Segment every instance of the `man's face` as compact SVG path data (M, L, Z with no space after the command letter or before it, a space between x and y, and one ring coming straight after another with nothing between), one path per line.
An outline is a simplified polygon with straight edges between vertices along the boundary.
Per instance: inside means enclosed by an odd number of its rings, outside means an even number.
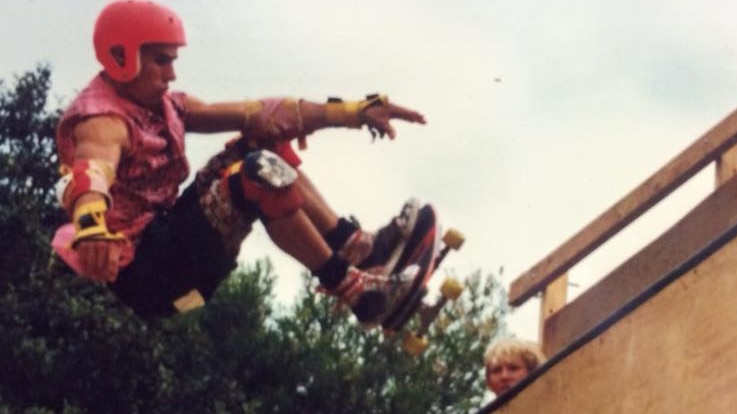
M523 360L520 356L510 356L486 369L486 381L488 388L498 396L505 391L509 389L525 377L529 373Z
M178 46L173 45L151 44L142 46L140 52L140 71L137 77L131 81L123 84L123 88L129 97L139 104L147 108L155 111L161 109L162 96L168 91L168 83L176 79L174 67L174 62L177 57Z

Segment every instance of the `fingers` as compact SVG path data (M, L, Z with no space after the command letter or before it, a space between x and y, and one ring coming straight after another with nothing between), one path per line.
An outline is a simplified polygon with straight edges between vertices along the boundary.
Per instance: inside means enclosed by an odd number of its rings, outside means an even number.
M422 114L416 111L390 103L383 106L377 106L367 109L366 114L366 121L372 131L372 135L376 132L382 137L387 134L391 140L396 137L396 132L390 121L394 119L399 119L407 122L425 124L426 120Z
M368 128L371 135L374 140L377 136L383 139L385 135L388 135L390 139L395 139L396 133L394 129L388 121L375 121L368 123Z
M384 126L384 133L386 133L389 137L389 138L393 140L396 136L396 132L395 130L389 122L386 122Z
M82 275L95 281L105 283L110 282L114 282L117 277L120 255L122 248L121 243L115 241L103 240L91 240L87 241L81 241L77 247L81 267L84 274Z
M408 122L424 124L426 123L424 116L420 113L416 111L403 107L391 104L390 103L389 107L391 111L391 118L401 119Z

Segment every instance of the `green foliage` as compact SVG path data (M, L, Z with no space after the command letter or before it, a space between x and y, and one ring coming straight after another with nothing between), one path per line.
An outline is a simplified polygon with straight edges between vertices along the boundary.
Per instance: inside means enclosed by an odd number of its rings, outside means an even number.
M270 295L271 280L265 271L243 269L225 284L220 294L206 309L160 322L145 322L136 317L103 288L67 273L63 266L55 266L48 273L15 285L0 300L0 324L4 333L0 338L0 365L4 368L0 383L0 398L12 407L38 406L55 413L73 409L94 413L166 413L211 412L246 413L245 408L251 403L244 391L250 388L236 376L241 374L239 367L260 358L256 346L263 343L264 328L268 307L265 301ZM239 291L254 300L247 302L228 295ZM254 342L245 342L245 338L254 338Z
M334 303L327 297L313 293L309 275L305 275L306 285L302 299L294 308L293 314L278 320L278 327L286 346L292 349L290 356L282 362L283 368L293 373L284 384L286 395L279 412L304 413L465 413L480 405L485 393L481 360L484 350L494 335L499 332L502 315L505 311L503 291L491 275L484 276L479 271L467 278L465 291L457 301L447 304L428 335L430 346L420 357L413 357L402 349L401 333L388 338L378 329L365 331L343 312L334 309Z
M53 184L57 179L53 134L60 111L45 111L50 79L49 68L41 66L17 79L12 90L0 86L0 278L0 413L42 414L133 413L160 414L193 413L467 413L480 405L484 395L481 355L492 337L500 330L505 309L504 293L492 275L472 274L467 279L467 288L459 300L445 308L430 333L431 346L421 357L412 357L402 351L398 338L387 338L378 330L363 331L350 316L335 310L333 299L314 292L313 279L303 274L304 290L298 301L289 309L277 308L273 293L275 274L267 259L236 270L205 308L161 321L145 322L134 315L106 289L76 276L50 255L49 238L63 217L53 199Z
M58 178L56 171L56 158L54 154L54 129L60 114L58 110L50 113L45 109L50 82L50 69L40 65L36 70L17 78L13 89L8 90L0 80L0 273L6 277L23 276L39 271L45 264L42 259L48 255L38 253L48 251L49 229L60 219L60 213L53 205L53 184Z

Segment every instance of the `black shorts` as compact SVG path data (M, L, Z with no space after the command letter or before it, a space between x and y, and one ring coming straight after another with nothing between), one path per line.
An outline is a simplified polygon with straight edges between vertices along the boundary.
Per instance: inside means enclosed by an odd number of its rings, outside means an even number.
M172 302L196 288L207 301L220 283L236 266L235 258L226 254L222 238L218 232L211 227L200 207L195 186L191 184L179 198L171 210L159 212L143 232L141 242L137 247L134 260L119 272L118 279L109 286L123 302L129 306L139 315L146 318L170 315L176 312Z

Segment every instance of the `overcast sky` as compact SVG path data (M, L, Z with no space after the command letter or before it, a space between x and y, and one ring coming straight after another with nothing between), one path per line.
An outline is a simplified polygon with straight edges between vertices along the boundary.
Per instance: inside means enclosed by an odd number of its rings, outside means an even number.
M712 0L501 0L456 1L424 0L342 0L168 1L184 19L190 41L177 62L178 79L173 86L206 100L227 100L282 95L321 100L331 94L353 99L374 91L387 92L393 101L421 110L429 120L426 126L397 124L398 139L372 143L366 131L334 130L313 135L303 156L305 169L339 213L355 214L368 229L383 225L409 195L435 204L445 225L461 228L468 240L462 251L449 257L444 270L462 277L477 269L502 275L505 286L635 187L734 109L737 86L737 2ZM8 79L45 61L52 66L53 98L66 103L98 70L91 45L92 25L105 0L2 0L0 19L0 78ZM571 294L575 295L649 240L702 197L713 181L709 170L607 247L573 270ZM300 267L270 244L260 229L243 246L244 261L270 255L280 276L279 295L287 304L298 288ZM536 299L514 313L509 327L520 336L536 338ZM195 168L218 149L225 137L192 136L187 145Z

